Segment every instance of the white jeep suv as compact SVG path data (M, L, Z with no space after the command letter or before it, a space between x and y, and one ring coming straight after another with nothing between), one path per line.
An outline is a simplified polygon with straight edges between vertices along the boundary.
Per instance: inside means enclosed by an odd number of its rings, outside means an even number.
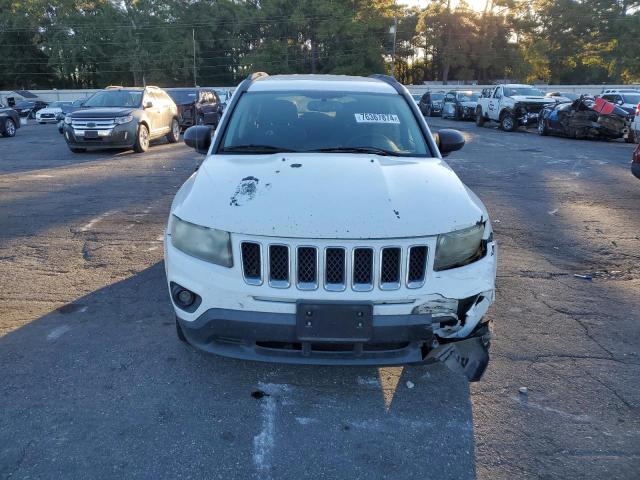
M456 130L443 130L433 136L408 91L391 77L377 75L370 78L314 75L271 76L256 73L239 85L214 135L209 126L193 126L185 132L185 143L208 155L200 168L181 186L172 205L165 240L165 267L179 338L202 350L236 358L294 363L379 365L440 361L478 381L488 364L489 322L483 318L494 299L497 249L486 208L440 157L463 146L465 140Z

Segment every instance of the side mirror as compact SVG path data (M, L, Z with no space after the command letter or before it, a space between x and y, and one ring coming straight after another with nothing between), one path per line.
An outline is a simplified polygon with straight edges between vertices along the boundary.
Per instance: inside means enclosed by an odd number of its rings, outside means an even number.
M453 129L441 129L434 136L434 138L442 156L446 156L451 152L459 150L464 146L465 142L464 136L457 130Z
M188 128L184 133L184 141L187 146L195 149L198 153L206 154L211 144L211 139L213 131L212 126L202 125L197 125Z
M619 105L623 105L624 104L623 100L618 100L616 103Z
M153 102L149 100L150 101L146 101L143 106L145 109L148 108L152 108L153 106Z

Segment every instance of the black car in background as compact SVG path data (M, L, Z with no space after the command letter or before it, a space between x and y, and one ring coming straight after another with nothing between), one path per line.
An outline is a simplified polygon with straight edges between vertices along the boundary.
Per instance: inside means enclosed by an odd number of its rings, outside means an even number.
M195 88L169 88L165 90L172 98L177 105L180 116L180 125L183 130L195 124L205 124L212 125L217 128L223 109L222 103L216 91L212 89L193 87Z
M46 102L39 100L32 100L26 101L20 101L15 104L14 109L21 116L19 117L35 118L35 113L39 110L44 108L48 105Z
M475 115L479 93L470 91L450 91L445 96L443 102L443 108L441 114L443 118L450 118L456 120L475 120Z
M82 99L78 99L68 104L61 106L61 112L56 116L58 131L62 134L64 130L64 119L67 114L74 112L82 108L84 103L89 99L87 97Z
M418 105L420 110L424 116L434 116L441 115L443 103L445 92L426 92L422 97Z
M18 112L12 108L7 108L1 105L0 106L0 135L7 137L11 137L15 136L17 130L20 126L20 120Z

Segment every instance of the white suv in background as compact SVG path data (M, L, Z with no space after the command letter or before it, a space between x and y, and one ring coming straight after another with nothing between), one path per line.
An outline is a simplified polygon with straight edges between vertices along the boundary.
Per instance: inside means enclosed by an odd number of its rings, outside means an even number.
M443 130L433 136L408 91L389 76L357 77L310 75L274 76L255 74L240 84L214 136L209 126L194 126L185 131L185 143L208 155L199 170L184 183L173 201L165 239L165 262L167 279L179 338L202 350L236 358L294 363L335 364L398 364L440 361L478 381L488 364L490 326L485 314L494 300L497 250L487 210L475 194L464 185L440 156L463 146L465 140L456 130Z

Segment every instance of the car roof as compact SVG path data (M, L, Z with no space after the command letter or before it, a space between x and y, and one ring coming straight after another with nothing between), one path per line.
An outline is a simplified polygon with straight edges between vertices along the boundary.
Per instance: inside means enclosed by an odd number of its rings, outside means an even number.
M397 94L395 88L391 85L377 78L372 78L355 76L337 75L318 75L314 74L306 75L297 75L276 75L260 77L255 80L248 88L248 92L260 92L302 90L340 91L345 92L384 93Z

